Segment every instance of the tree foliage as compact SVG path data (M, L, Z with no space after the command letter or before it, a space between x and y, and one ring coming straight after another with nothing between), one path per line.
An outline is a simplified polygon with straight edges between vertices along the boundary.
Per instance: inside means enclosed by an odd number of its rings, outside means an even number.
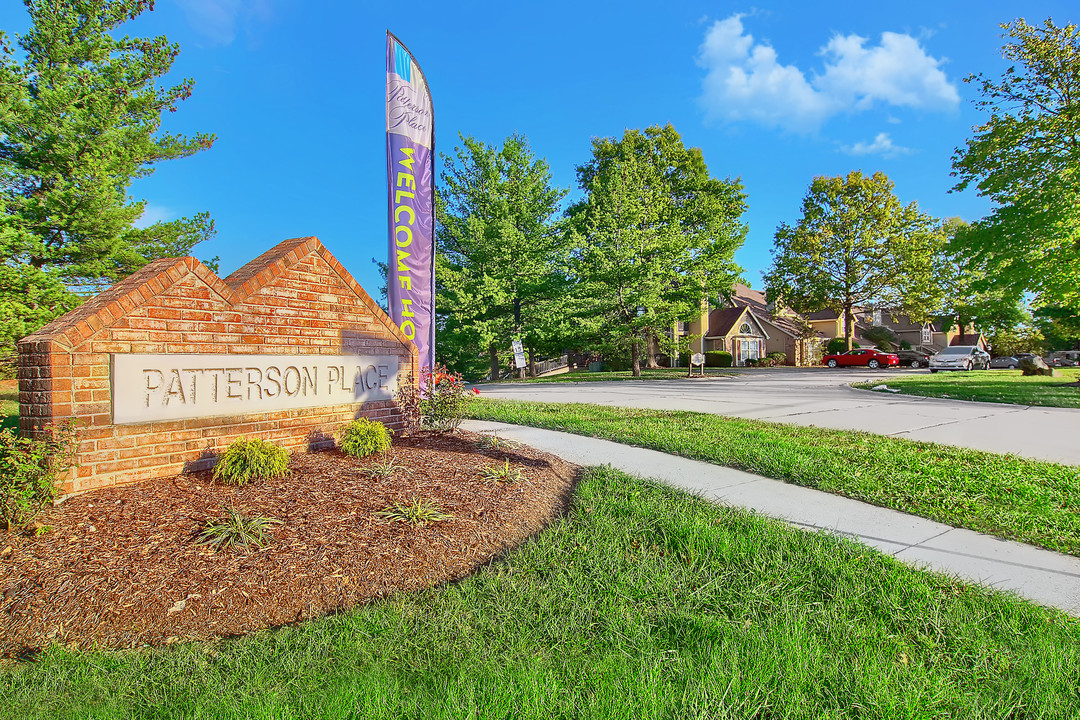
M127 192L133 179L148 176L157 162L187 156L211 146L215 137L203 133L191 137L159 132L162 112L171 112L192 92L192 79L164 89L154 83L167 73L179 50L164 37L147 39L114 36L118 27L152 7L150 0L24 0L32 21L31 30L18 38L19 54L0 32L0 246L5 258L0 273L0 340L10 349L10 342L80 302L79 294L114 283L155 258L189 254L191 247L212 235L214 225L207 214L137 229L134 225L145 209L145 202L132 200Z
M1037 329L1045 339L1045 350L1057 350L1080 349L1080 318L1075 309L1058 306L1044 306L1037 309L1034 313L1034 323Z
M668 126L626 131L621 139L605 138L593 140L593 159L578 168L578 181L586 197L569 210L577 245L573 274L582 330L592 346L619 352L629 351L634 375L640 375L641 351L652 337L664 336L676 321L686 321L700 313L705 300L730 291L740 271L732 257L745 238L746 227L741 218L746 209L746 196L740 181L711 178L699 148L686 148L674 127Z
M1034 293L1036 304L1080 309L1080 146L1080 30L1073 24L1057 28L1050 19L1035 27L1020 19L1002 26L1009 39L1001 52L1010 65L997 81L975 74L966 80L978 85L983 95L977 106L990 113L989 119L975 129L975 135L954 155L953 165L959 191L975 184L980 195L993 200L996 208L956 242L955 251L984 272L983 287L996 286L1019 298L1026 292Z
M776 231L772 266L765 276L769 294L800 313L829 309L843 314L847 349L852 347L855 306L901 309L915 321L927 320L940 301L940 290L935 280L934 267L945 239L941 227L932 218L920 212L915 202L903 206L893 192L893 184L882 172L867 176L856 170L846 176L814 178L803 202L802 217L794 227L782 223Z
M986 334L1002 334L1016 327L1029 318L1021 305L1020 299L1007 288L991 281L984 268L977 265L973 259L960 250L973 230L971 226L959 218L949 218L942 225L947 241L934 274L943 298L939 314L946 330L955 325L963 337L969 327Z
M506 139L501 147L490 146L471 137L463 137L452 158L444 155L445 169L437 196L438 210L436 269L437 359L470 378L483 375L482 351L488 354L488 372L497 380L500 354L509 349L512 336L519 336L525 346L539 353L554 350L564 316L559 310L565 283L565 267L569 251L558 213L566 191L553 186L548 164L534 156L526 138L517 134Z

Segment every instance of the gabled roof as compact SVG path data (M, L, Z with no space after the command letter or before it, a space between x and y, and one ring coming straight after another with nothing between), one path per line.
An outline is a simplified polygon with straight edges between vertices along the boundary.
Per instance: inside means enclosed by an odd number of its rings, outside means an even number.
M748 306L757 313L761 315L769 315L767 298L765 293L760 291L754 290L744 284L738 283L734 287L732 293L732 300L735 305L742 304Z
M835 320L840 318L840 314L831 310L822 310L802 314L808 320Z
M202 280L226 305L237 306L282 275L290 268L312 254L319 255L381 323L400 341L406 344L412 343L316 237L303 237L283 241L236 271L223 280L194 257L165 258L154 261L23 339L19 343L53 341L70 349L164 292L183 279L193 274Z
M732 330L740 325L744 316L757 327L763 337L770 338L768 333L752 310L746 305L741 304L730 308L721 308L711 311L708 318L708 329L705 338L716 338L728 336Z

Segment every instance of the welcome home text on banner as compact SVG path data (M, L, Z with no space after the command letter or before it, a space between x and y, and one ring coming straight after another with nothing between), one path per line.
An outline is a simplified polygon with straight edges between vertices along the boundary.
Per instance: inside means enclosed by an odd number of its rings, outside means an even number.
M420 367L434 367L434 236L434 208L433 203L434 153L433 106L430 92L420 68L406 47L388 30L386 48L387 75L386 130L389 225L389 244L387 286L390 315L406 336L413 340L418 348Z

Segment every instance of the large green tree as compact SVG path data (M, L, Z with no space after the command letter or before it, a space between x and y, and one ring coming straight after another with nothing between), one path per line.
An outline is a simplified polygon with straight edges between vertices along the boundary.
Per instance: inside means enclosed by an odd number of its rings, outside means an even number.
M954 156L953 163L959 191L974 184L981 195L995 202L994 210L960 238L954 250L984 273L983 287L993 286L1018 298L1032 292L1036 306L1057 306L1080 312L1080 94L1080 31L1074 24L1058 27L1049 19L1037 27L1019 19L1003 26L1009 39L1001 52L1010 65L998 80L975 75L966 79L980 87L983 98L976 103L991 116L975 130L975 135Z
M935 265L945 241L941 224L919 211L916 202L904 206L893 192L893 183L881 172L868 176L855 170L844 177L815 176L803 201L802 216L794 227L783 223L776 230L772 266L765 276L769 294L800 313L828 309L843 315L847 348L852 349L855 307L900 309L916 321L927 320L940 304L940 288L935 275Z
M1006 288L989 281L985 269L976 265L972 258L956 249L966 243L966 235L974 230L972 226L956 217L945 220L942 228L947 240L935 271L935 280L939 285L942 297L939 315L945 325L958 327L962 345L969 328L989 335L1004 337L1030 319L1017 296Z
M622 138L594 139L592 160L578 168L578 181L586 196L569 210L576 240L574 276L580 326L593 347L629 353L634 376L640 375L642 353L652 338L668 333L676 321L687 321L699 314L706 300L730 291L740 271L732 257L745 238L746 227L741 218L746 209L746 196L740 181L712 179L699 148L686 148L678 132L669 125L626 131Z
M186 137L160 131L162 113L172 111L192 92L192 79L171 87L157 87L156 80L167 73L179 50L164 37L148 39L117 36L118 27L152 7L150 0L24 0L33 26L13 47L0 32L0 249L4 255L0 269L0 353L11 351L13 341L81 302L86 293L111 284L155 258L189 254L192 246L212 235L214 225L207 214L135 228L146 204L127 195L133 179L148 176L159 161L187 156L211 146L215 137L205 134Z
M558 309L564 295L569 241L558 217L566 190L553 186L547 161L535 157L525 137L514 134L497 147L465 136L451 158L444 156L445 168L438 193L436 275L436 357L443 363L470 376L482 375L484 352L492 379L499 378L500 360L516 335L532 353L557 351L559 328L565 317Z

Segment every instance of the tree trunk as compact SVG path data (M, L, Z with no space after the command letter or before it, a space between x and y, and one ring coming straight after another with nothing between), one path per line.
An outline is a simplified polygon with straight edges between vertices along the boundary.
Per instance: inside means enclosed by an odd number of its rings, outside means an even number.
M844 328L847 351L850 352L853 348L854 322L854 317L851 304L844 307L844 320L845 328Z
M632 375L634 377L640 377L641 375L640 340L635 340L631 346L631 353Z
M489 356L491 381L496 383L499 379L499 371L498 348L493 340L489 345Z
M646 367L649 369L657 369L661 367L656 360L656 356L652 351L652 344L653 334L650 332L646 340Z
M532 347L530 346L527 351L528 351L528 373L530 377L536 377L536 368L535 357L534 352Z

